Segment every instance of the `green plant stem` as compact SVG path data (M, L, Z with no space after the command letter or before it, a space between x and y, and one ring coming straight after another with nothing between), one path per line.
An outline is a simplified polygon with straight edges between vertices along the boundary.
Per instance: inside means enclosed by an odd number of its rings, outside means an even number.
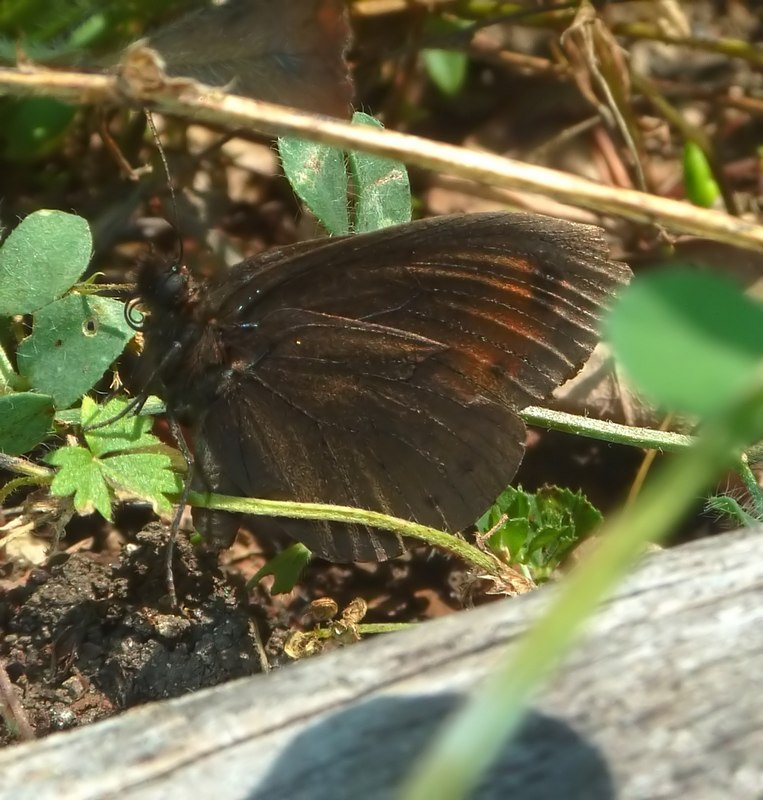
M269 516L344 522L370 526L390 531L406 537L414 538L450 552L469 563L486 574L502 580L506 568L497 558L476 548L457 536L428 527L377 512L342 506L313 503L302 503L233 497L211 493L207 494L191 492L188 500L193 506L241 513L258 516Z
M754 517L759 520L763 517L763 492L755 475L750 468L747 457L743 454L737 463L736 470L749 494L755 510Z
M734 462L735 452L763 435L763 371L758 372L750 390L721 417L708 424L694 446L678 455L663 468L660 479L652 482L635 503L604 526L600 544L562 586L551 606L512 651L505 656L493 674L451 721L418 763L402 792L402 800L462 800L474 786L505 745L508 736L518 729L526 707L552 669L569 650L582 632L582 625L643 549L647 541L657 541L665 537L693 500L722 470Z
M691 436L639 427L623 425L617 423L580 416L539 407L528 407L519 413L526 423L612 443L672 452L684 450L695 442L695 438Z
M140 409L139 416L155 416L164 413L166 409L165 403L156 396L150 396ZM79 425L81 422L81 411L79 408L56 411L55 420L59 423L69 425Z
M55 470L34 463L24 458L0 453L0 468L12 472L16 474L30 477L40 484L50 482L55 474Z
M0 347L0 392L5 392L19 388L20 377L15 371L4 348Z
M417 627L417 623L363 623L355 626L354 629L361 635L366 635L388 633L392 633ZM335 635L329 626L325 628L319 628L309 633L318 639L330 639Z
M5 485L0 488L0 506L4 505L7 499L12 493L21 488L28 486L39 486L41 480L29 477L21 477L8 481Z
M357 629L360 634L368 634L391 633L402 630L411 629L417 627L417 623L365 623L357 626Z
M696 437L692 436L640 427L634 427L575 415L539 407L529 407L519 413L526 423L612 443L622 444L667 452L678 452L692 446L696 441ZM756 448L750 448L750 457L744 454L737 461L735 469L748 492L759 516L763 518L763 491L749 465L749 460L756 460L759 456Z

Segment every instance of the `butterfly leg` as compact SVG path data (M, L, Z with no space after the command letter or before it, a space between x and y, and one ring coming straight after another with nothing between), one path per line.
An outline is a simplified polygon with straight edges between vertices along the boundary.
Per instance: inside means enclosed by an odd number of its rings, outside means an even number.
M228 548L233 544L239 528L242 515L213 509L195 508L193 512L194 528L203 536L205 548L216 552ZM214 458L203 437L197 437L196 442L196 467L192 489L202 492L212 492L237 496L241 494L241 489L221 472L218 458Z
M177 509L171 524L165 559L165 576L167 589L171 605L175 609L178 605L174 577L173 566L174 548L176 539L183 513L193 486L195 470L195 463L193 455L188 447L180 425L173 416L168 415L167 419L170 431L185 461L187 468L186 479L178 503Z

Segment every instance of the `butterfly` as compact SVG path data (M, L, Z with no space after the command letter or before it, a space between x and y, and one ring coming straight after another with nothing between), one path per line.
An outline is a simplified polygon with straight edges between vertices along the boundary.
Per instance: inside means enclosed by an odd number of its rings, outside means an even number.
M230 0L224 4L196 9L149 36L146 43L162 55L168 75L190 78L240 94L271 102L288 104L304 110L344 117L348 115L353 90L344 56L350 37L343 0Z
M612 297L630 278L628 266L611 260L599 229L535 215L498 212L437 217L361 234L299 243L246 259L218 278L202 280L181 266L148 260L137 275L138 296L145 311L142 368L173 417L192 427L196 465L193 488L232 495L346 505L382 512L455 533L473 523L514 476L523 456L526 430L518 412L545 399L557 386L576 373L597 343L599 322ZM402 554L406 543L393 533L345 523L258 517L257 531L281 530L305 544L314 554L333 561L382 560ZM239 526L239 515L195 508L193 522L213 550L230 546Z

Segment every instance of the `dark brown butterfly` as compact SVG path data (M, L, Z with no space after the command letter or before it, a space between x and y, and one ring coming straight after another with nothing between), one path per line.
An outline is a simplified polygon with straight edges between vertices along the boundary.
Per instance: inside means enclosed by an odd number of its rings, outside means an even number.
M199 489L242 496L332 503L371 509L454 532L473 523L513 477L524 453L525 427L517 411L547 397L554 388L577 371L598 340L598 322L613 293L629 279L628 267L611 261L598 229L526 214L488 213L435 218L359 235L301 243L243 261L216 281L197 280L182 268L145 264L138 278L139 294L146 309L144 366L173 415L193 425ZM279 528L330 560L380 560L401 554L405 543L391 533L338 523L258 518L257 529ZM230 545L239 524L236 515L196 509L194 521L214 549Z
M261 100L296 106L302 109L344 117L348 112L353 91L344 57L349 35L343 0L230 0L223 5L207 6L192 12L149 37L148 44L162 55L169 75L189 77L210 85L225 87L233 93L253 96Z

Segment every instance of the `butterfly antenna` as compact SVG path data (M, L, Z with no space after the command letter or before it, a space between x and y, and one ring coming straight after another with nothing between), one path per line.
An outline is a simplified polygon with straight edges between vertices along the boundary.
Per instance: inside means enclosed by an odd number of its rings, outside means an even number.
M182 238L179 232L179 218L177 200L174 185L165 152L161 142L157 128L150 110L145 109L146 119L153 136L160 158L167 182L167 186L169 191L173 218L171 224L175 231L178 247L178 254L176 262L178 265L182 263L184 255Z

